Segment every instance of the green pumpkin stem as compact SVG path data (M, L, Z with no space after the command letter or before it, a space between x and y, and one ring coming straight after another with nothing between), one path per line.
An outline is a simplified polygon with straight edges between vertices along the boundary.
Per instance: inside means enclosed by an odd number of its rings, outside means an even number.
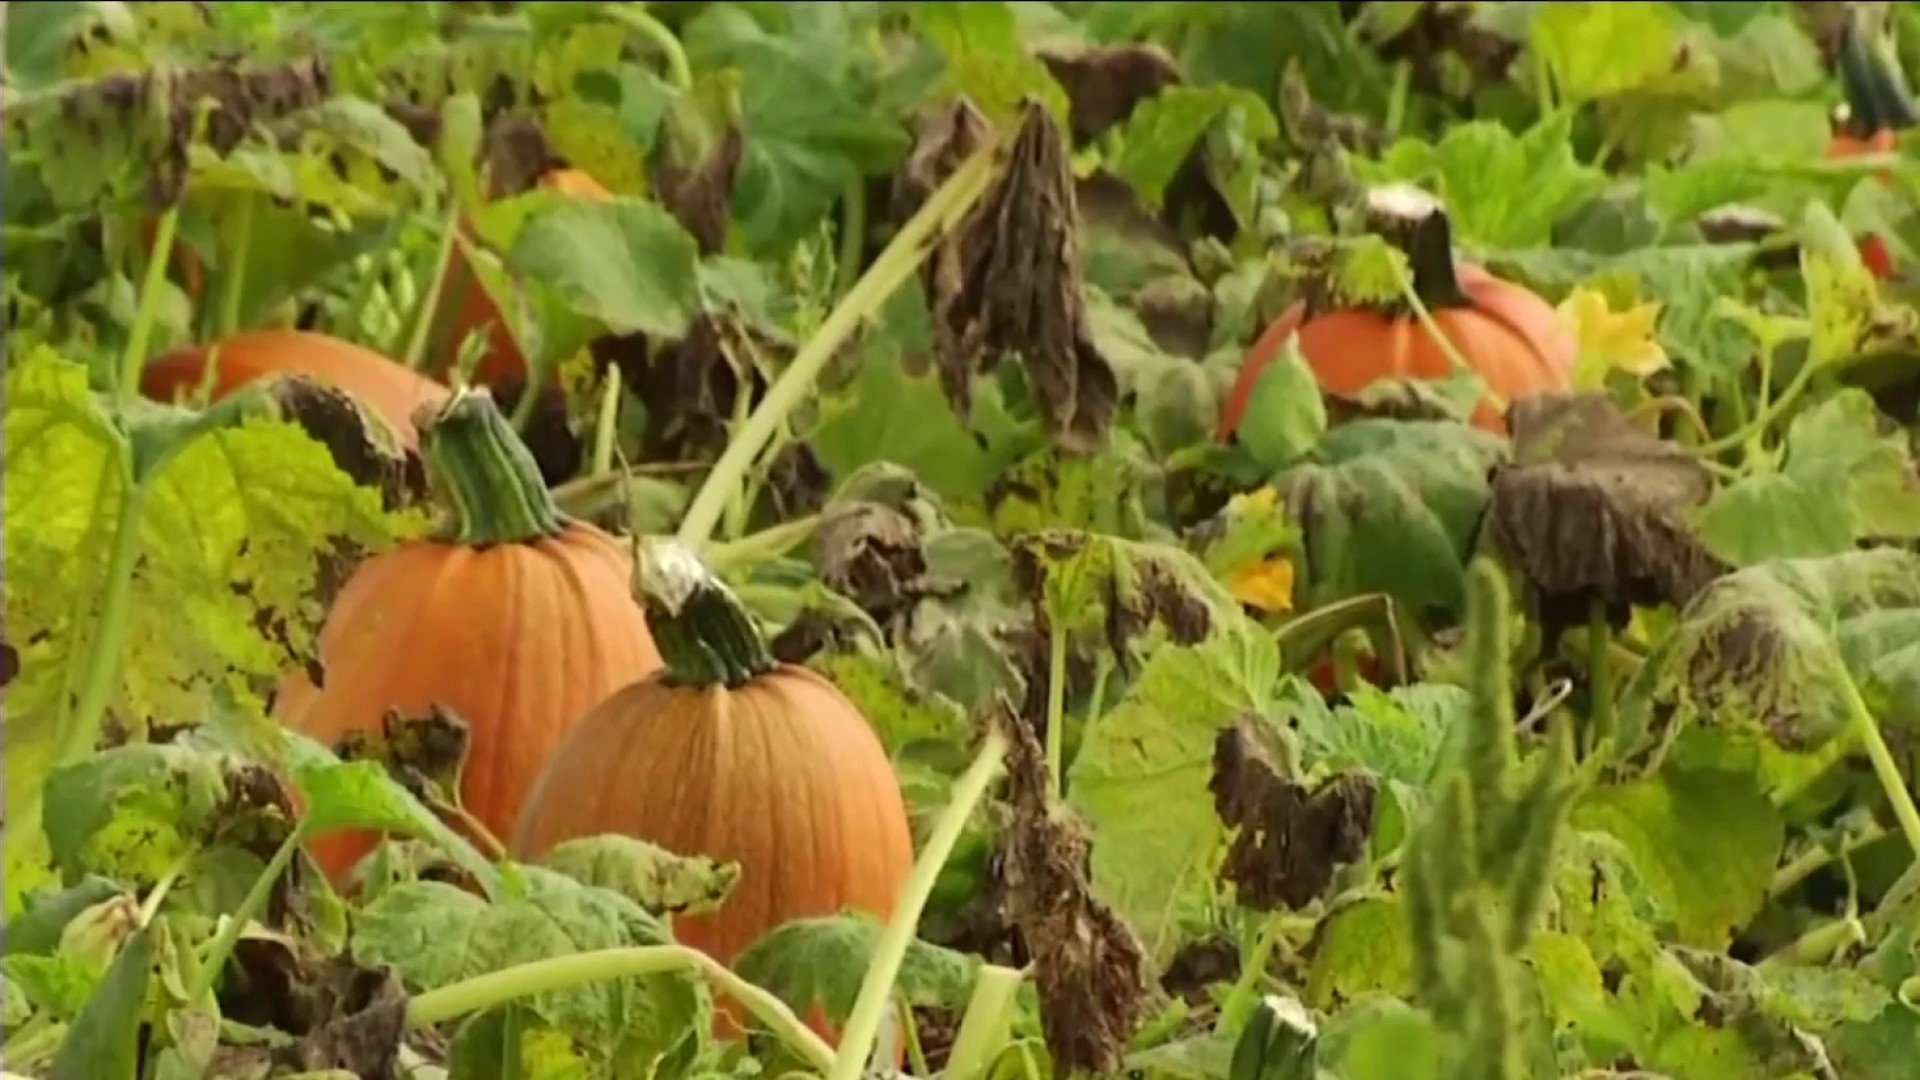
M737 688L778 666L753 620L732 591L710 571L688 547L673 541L650 541L637 546L634 565L635 592L646 613L649 629L664 663L664 678L673 685Z
M1882 132L1904 130L1920 124L1920 113L1896 63L1886 54L1887 48L1865 24L1866 13L1855 11L1844 25L1836 64L1844 90L1846 103L1838 125L1844 133L1864 141Z
M1372 230L1401 250L1407 258L1414 292L1430 309L1471 306L1472 301L1458 279L1450 222L1443 205L1433 196L1412 185L1391 185L1369 191L1365 208Z
M534 459L485 388L460 388L440 404L423 407L416 415L429 482L451 518L440 537L446 541L474 547L527 542L560 534L572 521L554 502Z

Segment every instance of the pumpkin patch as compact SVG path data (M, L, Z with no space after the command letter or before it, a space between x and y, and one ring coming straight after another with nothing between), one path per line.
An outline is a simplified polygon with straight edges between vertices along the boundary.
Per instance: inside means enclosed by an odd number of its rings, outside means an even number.
M1920 275L1920 160L1913 156L1920 5L1901 3L1069 3L291 3L10 4L5 10L4 493L1 1080L1920 1080Z

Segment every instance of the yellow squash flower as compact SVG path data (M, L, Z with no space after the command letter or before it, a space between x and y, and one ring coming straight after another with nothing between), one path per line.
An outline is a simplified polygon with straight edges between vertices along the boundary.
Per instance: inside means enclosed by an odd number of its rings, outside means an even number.
M1669 357L1654 335L1654 328L1662 307L1658 301L1643 302L1616 312L1605 294L1598 290L1582 287L1574 289L1556 309L1556 314L1576 335L1579 353L1574 382L1582 388L1599 387L1611 370L1620 370L1641 378L1669 367Z

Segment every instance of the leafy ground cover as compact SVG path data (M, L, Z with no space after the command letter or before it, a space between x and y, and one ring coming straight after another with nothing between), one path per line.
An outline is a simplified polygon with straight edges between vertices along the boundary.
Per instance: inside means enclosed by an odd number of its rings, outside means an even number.
M1920 139L1904 73L1920 66L1920 10L1901 3L249 3L12 4L6 16L6 926L1 991L6 1075L82 1080L949 1076L952 1080L1648 1077L1893 1079L1920 1076L1920 819L1912 795L1920 688Z

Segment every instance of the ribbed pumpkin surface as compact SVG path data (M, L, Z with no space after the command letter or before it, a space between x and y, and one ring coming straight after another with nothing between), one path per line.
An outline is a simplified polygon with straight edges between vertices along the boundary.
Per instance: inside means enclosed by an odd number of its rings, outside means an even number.
M276 714L290 726L331 746L350 731L378 731L388 708L419 715L436 703L455 711L471 725L470 754L462 780L462 803L495 835L506 839L542 764L568 727L607 695L658 668L659 660L642 611L629 596L630 560L624 547L588 525L572 525L558 537L478 548L438 542L412 542L362 563L333 604L318 647L326 678L317 692L302 674L289 677L276 704ZM335 876L371 848L371 836L338 834L314 844L315 856Z
M742 874L718 911L705 915L675 915L674 937L729 965L762 934L791 919L828 916L850 907L887 919L913 866L914 855L903 800L889 759L860 714L830 683L804 668L783 666L734 689L669 686L656 678L625 689L598 706L567 736L529 798L513 846L516 857L531 861L561 841L587 836L622 833L682 854L738 863ZM736 1004L719 1000L717 1024L725 1032L741 1017ZM817 1008L805 1020L829 1041L838 1037Z
M1298 302L1276 319L1249 350L1221 417L1218 434L1223 440L1240 426L1258 377L1278 354L1288 336L1298 330L1301 353L1323 390L1343 396L1355 396L1377 380L1392 378L1440 379L1451 375L1452 363L1424 325L1413 316L1387 315L1365 309L1332 310L1308 317L1305 305ZM1457 281L1471 302L1470 306L1433 308L1433 319L1463 358L1503 401L1534 393L1569 390L1578 346L1571 330L1560 322L1551 306L1524 286L1508 282L1475 265L1462 262L1456 266ZM1503 409L1483 400L1472 419L1476 427L1504 434Z
M218 369L210 391L215 401L258 378L274 375L306 375L350 393L384 418L407 448L418 448L418 435L412 419L413 411L423 404L444 400L450 391L445 386L379 354L348 341L318 333L289 329L259 329L235 334L219 342ZM163 402L197 391L212 353L211 346L197 345L172 351L148 362L142 373L141 386L143 395Z

